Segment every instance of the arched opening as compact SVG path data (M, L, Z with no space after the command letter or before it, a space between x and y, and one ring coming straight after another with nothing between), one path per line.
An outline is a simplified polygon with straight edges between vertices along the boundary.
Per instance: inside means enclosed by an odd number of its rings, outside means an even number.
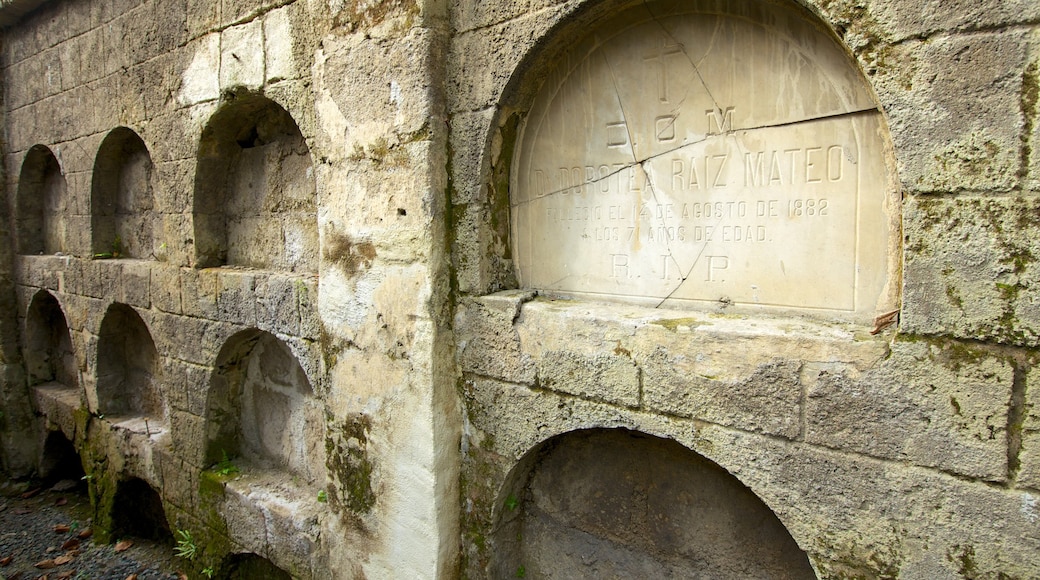
M153 421L155 426L164 422L164 407L159 388L158 377L158 355L152 338L144 322L134 309L124 304L113 304L107 311L100 328L97 359L97 393L99 413L116 417L141 417Z
M324 480L324 412L319 400L314 397L310 383L298 360L287 345L272 334L254 329L236 334L223 347L217 361L217 369L211 380L207 417L208 425L207 462L211 464L237 458L259 467L286 470L310 482Z
M316 272L318 263L318 248L316 188L310 152L297 124L286 110L266 97L250 94L237 94L220 108L204 130L199 147L194 203L196 266L201 268L229 265L298 272Z
M117 257L147 258L154 255L153 241L154 203L153 168L150 156L142 139L131 129L120 127L111 131L101 144L94 164L91 194L92 253Z
M494 577L573 578L816 578L808 559L772 511L752 492L724 469L673 441L621 429L600 429L567 433L545 442L522 460L499 500L499 524L494 534L495 554L492 566Z
M268 559L252 553L241 553L228 556L218 570L216 577L222 580L251 580L256 579L279 580L289 580L293 577L284 570L278 567Z
M76 387L78 383L78 367L66 319L59 303L53 295L45 291L40 291L34 297L27 312L25 361L30 387L48 383L58 383L66 387Z
M118 538L130 536L166 543L172 543L173 538L160 495L147 483L140 478L133 478L119 482L112 505L112 537Z
M501 137L515 142L500 149L514 159L496 160L489 190L499 195L488 208L509 207L509 254L485 259L514 269L519 286L557 295L680 308L731 308L754 312L788 313L866 323L898 305L899 247L899 193L882 114L868 84L837 38L810 12L795 3L740 1L662 1L632 3L614 12L598 11L561 52L531 63L517 79L517 103L504 103L527 113L502 120ZM500 223L505 216L493 215L487 223Z
M36 145L29 150L21 167L16 199L16 232L18 253L24 255L49 254L66 251L65 217L67 209L66 183L59 164L50 149L42 145Z
M76 483L79 487L83 487L83 478L85 474L82 465L81 459L72 442L60 431L50 431L46 437L38 466L38 476L49 485L61 480L68 480Z

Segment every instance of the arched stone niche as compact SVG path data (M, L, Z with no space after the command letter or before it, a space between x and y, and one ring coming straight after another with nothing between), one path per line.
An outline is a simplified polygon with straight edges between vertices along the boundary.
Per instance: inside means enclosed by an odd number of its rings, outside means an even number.
M151 420L150 430L165 424L165 408L159 382L159 359L154 342L143 320L133 308L125 304L116 303L109 307L101 324L97 349L97 390L98 412L111 418L124 418L137 417Z
M490 577L575 578L696 578L741 579L750 578L811 579L816 577L807 557L771 510L752 492L724 469L673 441L622 429L591 429L558 435L526 454L512 472L498 502L499 515L495 533Z
M291 580L292 576L287 572L273 563L268 559L253 553L239 553L227 556L217 571L216 578L223 580L247 580L261 578L272 580Z
M511 247L519 285L549 293L672 307L730 306L764 312L791 312L866 322L898 305L899 198L883 116L859 69L830 31L794 2L644 1L621 10L553 60L519 129L510 182Z
M316 187L310 151L297 125L288 112L270 99L255 94L240 94L232 98L217 111L203 132L199 148L194 203L196 266L201 268L228 265L297 272L317 272L318 241Z
M100 146L93 169L91 200L92 252L101 254L112 253L114 257L149 258L156 254L153 247L154 199L153 166L148 150L141 138L133 130L120 126L109 133Z
M257 467L284 470L313 483L324 481L324 411L320 401L314 395L308 377L294 354L285 343L270 333L253 329L240 332L229 339L219 354L208 397L206 463L212 464L228 459L240 458Z
M44 145L36 145L29 150L21 167L16 198L16 234L18 253L24 255L50 254L67 251L66 243L65 219L67 208L66 183L59 164L51 150Z
M78 386L78 366L70 334L64 314L56 298L47 291L40 291L32 299L26 316L26 336L25 360L30 387L48 383L56 383L72 388Z

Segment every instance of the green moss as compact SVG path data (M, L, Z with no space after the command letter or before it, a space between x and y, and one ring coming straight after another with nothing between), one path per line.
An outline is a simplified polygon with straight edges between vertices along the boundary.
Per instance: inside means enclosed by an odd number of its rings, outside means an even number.
M1020 137L1019 165L1018 178L1025 178L1028 174L1032 152L1030 143L1038 112L1037 105L1040 94L1040 73L1038 73L1038 63L1034 61L1028 65L1023 73L1022 86L1020 97L1020 108L1024 122Z
M394 34L402 34L414 26L422 12L417 0L382 0L378 2L374 2L363 0L347 0L341 11L334 18L334 27L345 27L348 31L369 30L393 18L397 19L392 30Z
M948 561L952 562L958 565L958 572L962 578L971 579L978 577L978 568L975 559L975 552L973 546L969 545L962 546L958 545L948 550L946 556Z
M328 261L338 265L349 275L353 275L364 269L369 268L377 255L376 248L370 241L358 241L345 234L332 232L327 234L323 254L324 258Z
M664 318L650 321L650 324L661 326L673 332L677 331L679 327L694 328L705 324L706 323L696 318Z
M329 486L328 502L335 508L346 508L357 514L368 513L374 505L376 497L372 485L373 464L368 457L367 442L369 432L371 428L371 420L367 415L359 414L340 423L336 423L329 418L326 433L326 462L333 484Z

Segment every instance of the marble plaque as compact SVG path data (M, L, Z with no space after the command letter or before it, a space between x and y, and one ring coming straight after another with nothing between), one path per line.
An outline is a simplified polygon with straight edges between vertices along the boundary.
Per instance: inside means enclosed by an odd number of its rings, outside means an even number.
M554 293L595 296L671 306L719 301L751 307L816 310L867 321L881 307L893 262L888 256L898 245L897 199L885 153L884 121L868 88L836 41L797 10L769 2L674 2L642 5L619 16L562 57L541 88L525 122L514 167L511 200L513 250L521 285Z

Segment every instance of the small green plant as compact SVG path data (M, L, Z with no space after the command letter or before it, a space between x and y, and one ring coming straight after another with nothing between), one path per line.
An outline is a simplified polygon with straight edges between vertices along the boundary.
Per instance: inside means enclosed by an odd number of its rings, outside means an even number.
M212 578L215 574L215 570L211 567L205 567L200 573L208 578Z
M317 501L321 503L327 503L328 499L327 492L324 490L320 490L317 495Z
M520 565L517 570L516 573L516 577L520 578L524 578L526 575L526 571L524 566Z
M112 246L112 256L117 259L121 254L123 249L122 244L121 236L117 234L114 239Z
M190 561L193 561L197 554L197 547L194 539L189 530L181 529L177 529L177 545L175 548L175 555Z
M222 450L222 459L218 462L214 468L217 474L224 476L228 476L239 472L239 469L232 462L225 451Z
M519 501L514 494L510 494L507 498L505 502L505 507L511 511L515 511L515 510L519 505Z

